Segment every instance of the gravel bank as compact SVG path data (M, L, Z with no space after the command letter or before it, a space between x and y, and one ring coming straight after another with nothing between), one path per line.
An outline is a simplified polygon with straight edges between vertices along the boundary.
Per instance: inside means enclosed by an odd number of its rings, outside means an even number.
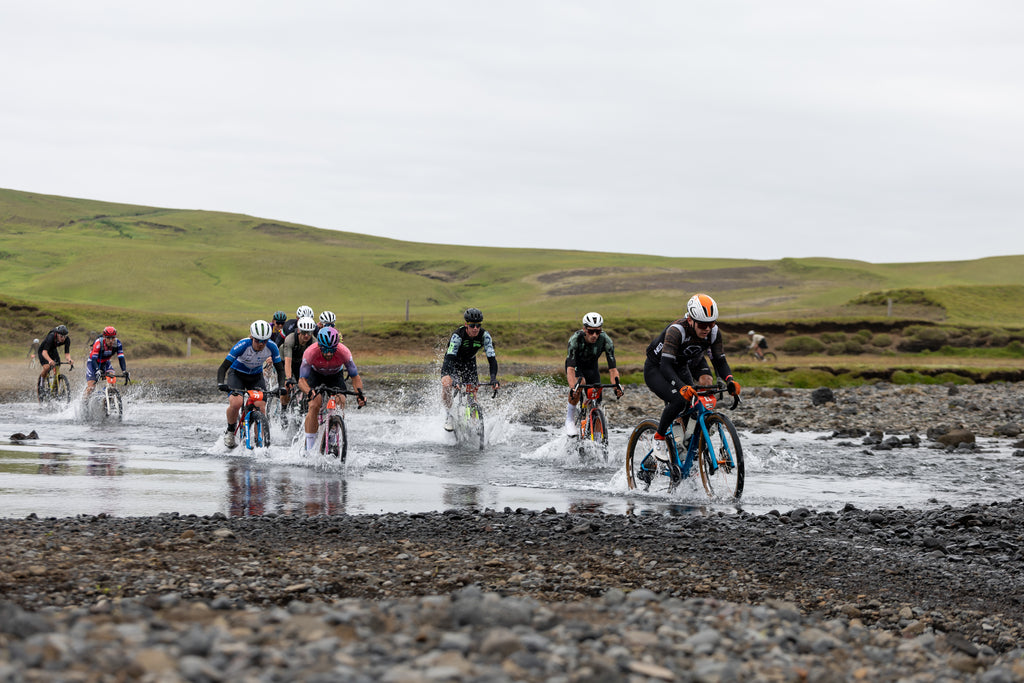
M245 518L166 516L138 519L101 518L0 520L0 588L8 602L0 607L0 680L368 680L406 681L777 680L1021 680L1024 676L1021 605L1024 594L1024 501L936 511L864 510L675 518L560 514L522 510L319 518L291 517Z

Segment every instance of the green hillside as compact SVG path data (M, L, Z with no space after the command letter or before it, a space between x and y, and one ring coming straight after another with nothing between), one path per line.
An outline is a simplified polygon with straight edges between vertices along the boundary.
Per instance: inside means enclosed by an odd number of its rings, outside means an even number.
M482 307L490 321L571 320L594 308L609 318L671 319L693 291L705 291L718 298L724 319L779 321L815 318L871 320L891 316L969 325L1019 326L1024 314L1024 255L956 262L881 264L835 259L783 259L774 261L680 258L574 251L447 246L399 241L236 214L156 208L43 195L0 189L0 300L81 316L90 307L109 307L102 315L123 318L130 326L133 314L162 317L158 325L188 326L192 320L217 323L228 331L280 308L292 315L299 304L335 311L348 329L405 320L428 322L456 321L463 307Z

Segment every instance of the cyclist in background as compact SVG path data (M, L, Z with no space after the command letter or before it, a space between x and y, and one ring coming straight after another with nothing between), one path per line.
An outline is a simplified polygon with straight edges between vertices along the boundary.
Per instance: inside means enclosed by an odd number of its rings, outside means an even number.
M478 308L468 308L464 314L465 324L453 332L442 365L441 373L442 391L442 400L447 415L444 427L446 431L454 431L453 418L450 411L452 403L452 383L479 383L478 374L475 356L483 348L489 364L490 381L497 391L498 385L496 377L498 367L493 343L490 333L482 328L483 314Z
M763 350L768 348L766 337L760 334L755 333L755 331L751 330L747 332L751 340L749 349L755 356L759 360L763 361L764 359Z
M286 336L296 330L298 320L304 317L314 318L314 312L312 308L306 305L298 306L295 319L290 319L285 322L282 332Z
M29 365L31 367L34 365L38 352L40 341L38 338L34 338L28 353Z
M665 435L672 421L689 403L696 393L692 385L710 386L712 382L711 370L704 355L709 354L718 376L724 378L729 394L738 396L742 388L735 380L725 356L722 336L716 323L719 314L716 302L707 294L695 294L687 303L685 316L672 322L647 348L644 370L645 382L652 392L666 402L655 436L655 456L662 460L668 459Z
M38 383L42 386L51 370L61 361L59 350L60 345L64 347L64 352L67 357L65 361L73 366L73 361L70 355L71 342L68 329L65 325L61 324L52 329L44 338L38 348L37 357L42 368Z
M330 327L336 327L336 315L331 311L323 311L319 317L319 328Z
M112 326L107 326L100 337L96 339L92 347L86 363L86 388L82 399L87 399L92 392L99 377L110 371L112 358L116 355L122 372L125 376L126 382L130 380L130 375L126 368L126 363L122 343L117 337L117 330Z
M285 324L287 320L287 314L283 311L278 311L274 313L271 323L272 325L272 333L270 339L272 341L280 348L284 340L286 335L283 330Z
M357 405L362 408L365 404L365 398L362 391L363 383L350 351L345 345L340 343L340 335L333 327L323 327L317 334L317 345L312 345L304 352L299 373L299 388L308 397L308 410L305 420L305 448L310 451L315 445L319 411L324 397L316 391L322 385L346 391L345 374L346 370L357 393ZM345 403L345 395L338 397L343 407Z
M237 342L228 353L226 358L218 369L217 375L218 389L228 392L255 389L266 390L263 374L263 365L268 358L272 360L276 371L281 392L285 391L284 364L277 345L270 341L272 327L267 321L257 320L250 325L250 336ZM237 417L244 402L243 395L232 394L229 398L229 405L226 411L227 427L224 437L224 442L227 447L234 448L237 444L235 433ZM261 412L266 412L265 400L256 403Z
M313 336L317 329L317 325L310 316L298 319L296 331L288 335L285 339L281 351L284 362L284 369L287 391L281 394L281 407L287 406L290 399L290 388L297 383L297 376L301 366L303 354L313 342Z
M577 406L580 400L580 390L575 390L578 381L588 384L601 384L599 364L600 355L604 354L607 360L611 384L616 384L615 392L620 398L623 392L619 384L619 372L616 366L613 343L609 335L602 330L603 318L598 312L591 312L582 317L583 329L577 331L569 338L565 369L569 390L565 428L568 436L578 436L579 432L576 424L577 414Z

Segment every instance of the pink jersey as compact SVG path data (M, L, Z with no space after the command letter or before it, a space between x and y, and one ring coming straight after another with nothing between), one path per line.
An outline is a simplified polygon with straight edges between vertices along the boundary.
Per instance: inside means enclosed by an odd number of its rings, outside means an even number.
M320 351L319 345L314 343L310 345L303 354L299 374L300 378L309 378L312 371L322 375L331 375L340 373L343 369L348 371L350 377L358 376L358 372L350 351L344 344L339 344L333 356L329 359L325 358Z

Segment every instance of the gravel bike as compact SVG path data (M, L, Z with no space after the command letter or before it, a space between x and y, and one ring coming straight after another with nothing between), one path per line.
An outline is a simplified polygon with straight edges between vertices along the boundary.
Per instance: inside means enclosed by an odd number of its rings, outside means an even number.
M103 387L101 391L94 392L95 396L93 399L102 407L102 414L104 418L115 417L120 421L123 416L123 411L122 398L116 387L117 379L123 377L125 386L130 384L130 375L126 373L119 375L112 370L108 370L102 373Z
M450 412L453 422L453 430L457 443L477 446L482 451L485 446L485 430L483 412L478 400L478 393L480 386L491 386L495 388L491 398L497 395L497 386L492 382L482 383L467 382L453 384L452 406Z
M292 382L286 386L288 393L288 403L282 408L278 406L282 428L289 429L295 426L301 426L305 415L308 410L308 399L299 388L296 382Z
M607 461L608 453L608 425L606 417L601 405L603 389L608 388L614 389L622 386L617 384L585 384L579 381L573 391L581 391L580 403L576 412L576 420L579 455L583 459L595 446L603 458Z
M230 395L244 396L244 402L240 409L235 425L235 440L249 450L256 448L264 448L270 446L270 421L264 412L257 406L258 402L269 400L273 398L269 393L258 389L248 390L229 390Z
M775 352L769 351L762 351L763 358L758 358L751 349L745 348L744 350L740 351L737 357L744 360L748 360L756 362L769 362L773 363L777 361L777 356Z
M321 386L314 390L323 396L318 414L317 449L320 454L337 458L344 463L347 456L347 431L344 419L344 407L337 397L341 395L360 396L360 392L351 391L329 386Z
M54 401L67 404L70 403L70 388L68 379L60 373L60 366L65 365L70 366L68 372L72 371L74 367L72 363L65 361L57 363L46 378L39 378L37 385L37 393L39 402L42 404Z
M704 490L713 499L738 500L742 495L745 473L742 447L735 427L727 416L716 410L717 401L726 391L725 383L720 380L714 387L694 386L697 395L672 423L666 435L667 460L661 460L655 456L654 438L658 425L658 420L645 419L635 427L628 441L626 460L627 481L629 489L641 488L646 492L657 481L667 479L669 493L682 481L692 476L694 467L698 469ZM686 437L686 426L691 419L695 422L692 436ZM735 409L740 402L737 395L730 409ZM674 434L676 426L680 433Z

